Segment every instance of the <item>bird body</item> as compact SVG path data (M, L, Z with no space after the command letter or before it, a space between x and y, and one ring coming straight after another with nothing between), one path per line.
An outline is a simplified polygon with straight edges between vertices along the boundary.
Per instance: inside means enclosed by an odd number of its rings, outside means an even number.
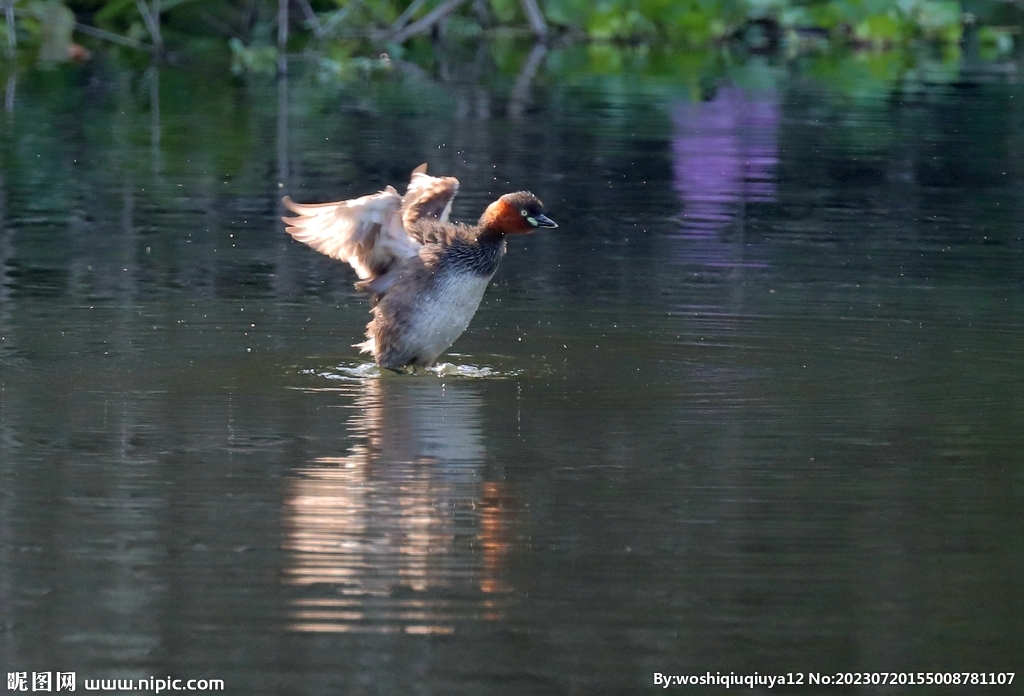
M506 251L506 235L533 233L538 227L557 227L544 213L542 204L531 192L508 193L489 205L476 226L447 222L460 183L453 177L428 177L425 164L414 170L405 196L401 196L390 186L378 193L346 201L320 204L296 204L285 196L282 203L297 216L283 219L294 238L327 255L348 262L360 278L355 287L372 294L373 317L367 326L367 340L357 346L372 355L379 366L395 370L411 366L429 367L467 328Z

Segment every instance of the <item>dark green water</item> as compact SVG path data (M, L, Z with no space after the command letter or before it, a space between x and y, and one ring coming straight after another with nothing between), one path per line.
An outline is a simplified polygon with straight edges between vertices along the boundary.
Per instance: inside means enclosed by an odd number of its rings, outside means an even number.
M580 72L554 79L556 52L535 79L465 74L331 85L297 68L289 80L212 78L186 67L134 72L101 65L21 74L0 124L0 661L6 671L75 671L77 679L218 678L235 694L628 694L653 692L653 674L1016 670L1020 667L1024 410L1024 93L1005 65L911 72L900 81L838 81L808 65L750 61L702 81ZM452 217L471 221L499 193L530 187L561 227L514 242L476 318L447 359L454 374L381 378L352 347L369 317L348 269L288 239L278 218L280 196L327 201L398 185L422 162L463 182Z

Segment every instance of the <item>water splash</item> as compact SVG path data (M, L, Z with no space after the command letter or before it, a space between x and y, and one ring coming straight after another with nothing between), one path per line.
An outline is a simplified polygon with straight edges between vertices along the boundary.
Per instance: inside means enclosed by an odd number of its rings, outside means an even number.
M480 378L501 379L513 377L523 374L521 370L516 370L500 371L490 367L485 366L465 365L458 365L451 363L441 363L426 370L441 377L453 376L468 378Z
M357 365L339 365L327 370L315 368L308 368L300 370L300 374L336 381L361 382L367 379L379 378L382 370L372 363L364 363Z
M507 370L500 370L487 366L449 363L445 362L427 368L418 368L403 375L411 377L420 376L453 377L471 379L506 379L520 376L524 371L515 369ZM371 362L355 365L338 365L328 369L308 368L300 370L300 374L333 381L358 382L385 377L398 376L394 372L380 368Z

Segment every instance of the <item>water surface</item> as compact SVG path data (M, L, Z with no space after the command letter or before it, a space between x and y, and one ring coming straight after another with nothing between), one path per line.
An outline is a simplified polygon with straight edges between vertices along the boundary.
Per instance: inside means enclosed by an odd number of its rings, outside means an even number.
M1020 501L1024 416L1023 99L1014 74L997 65L907 73L902 82L837 82L811 64L750 60L701 81L558 70L560 55L539 53L537 75L450 75L326 85L311 67L284 80L203 77L186 67L136 71L104 65L22 74L0 137L0 655L8 671L75 671L79 678L223 678L230 693L624 694L650 691L654 672L1014 671L1020 652ZM540 195L560 228L513 242L474 322L435 375L382 376L354 350L368 316L348 270L287 238L278 219L281 194L308 202L360 195L403 180L422 161L463 181L452 217L472 221L495 195L524 187Z

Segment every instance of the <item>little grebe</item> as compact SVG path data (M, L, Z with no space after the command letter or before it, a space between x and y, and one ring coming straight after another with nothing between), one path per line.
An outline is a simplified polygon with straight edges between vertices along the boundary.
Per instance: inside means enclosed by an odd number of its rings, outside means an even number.
M361 279L355 286L371 294L373 319L367 325L367 341L357 345L363 352L372 353L377 365L394 370L418 366L429 367L466 330L506 250L505 235L533 233L539 227L555 228L556 224L544 215L541 200L527 191L505 194L489 205L475 226L447 221L460 182L452 177L428 177L426 163L413 171L405 196L400 196L391 185L379 193L345 201L317 204L295 204L287 195L281 202L297 216L282 218L291 236L324 254L349 263Z

